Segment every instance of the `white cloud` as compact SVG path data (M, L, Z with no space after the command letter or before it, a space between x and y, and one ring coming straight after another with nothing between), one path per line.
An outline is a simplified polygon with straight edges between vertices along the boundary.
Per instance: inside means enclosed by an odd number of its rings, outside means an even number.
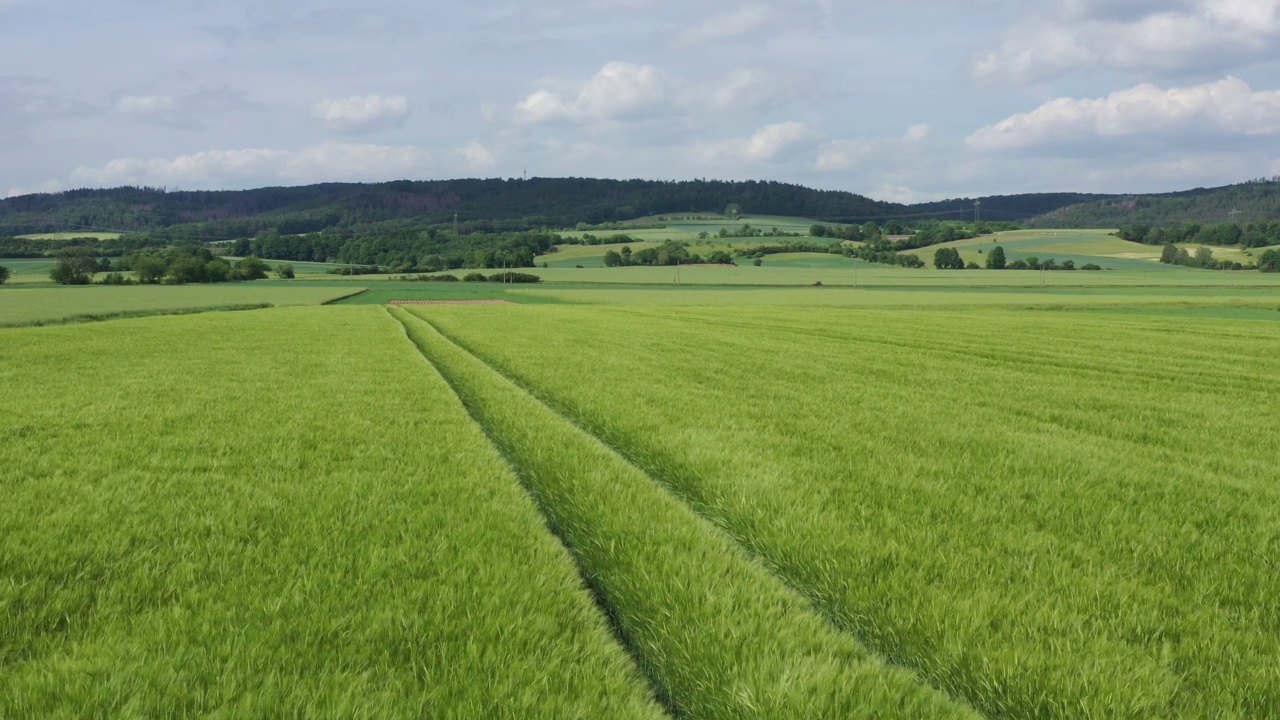
M1089 68L1103 68L1134 72L1175 71L1218 68L1280 54L1280 0L1195 0L1191 2L1158 3L1145 0L1111 3L1082 0L1063 0L1057 12L1022 21L1010 28L1001 47L974 60L973 76L981 82L1034 82Z
M704 106L713 111L752 110L771 104L784 93L783 84L777 77L755 70L741 69L733 72L722 83L706 88L697 88L686 94L685 103L691 107Z
M432 166L431 153L413 146L400 147L337 143L323 143L294 151L265 149L209 150L169 159L120 158L99 167L80 166L71 174L72 184L80 186L107 187L129 184L204 189L210 189L264 182L304 183L333 181L379 180L422 177Z
M328 130L340 133L353 134L366 133L403 125L411 113L409 100L402 96L384 96L376 94L339 99L326 99L313 106L311 116Z
M172 112L176 105L174 98L167 96L138 96L128 95L119 99L115 106L115 111L125 115L140 116L153 116L166 114Z
M901 137L882 139L858 140L838 140L827 143L820 149L815 165L816 170L827 172L849 172L860 168L871 159L889 151L899 152L906 147L924 143L932 133L931 125L923 124L912 125Z
M982 128L967 139L969 148L984 152L1010 150L1095 137L1120 137L1140 134L1173 135L1213 133L1252 136L1280 133L1280 91L1254 91L1239 78L1227 77L1222 80L1192 87L1163 89L1147 84L1116 92L1104 98L1088 99L1062 98L1049 102L1030 112L1014 115L996 124Z
M766 26L773 16L773 12L768 6L761 4L749 4L731 10L719 13L710 17L685 31L680 38L681 42L688 45L710 44L742 37Z
M816 135L810 127L801 122L790 121L764 126L747 138L729 140L702 146L699 150L699 155L707 162L743 165L757 164L775 160L816 139Z
M582 86L574 97L567 99L559 92L544 89L534 92L515 107L516 122L527 124L539 124L559 122L578 123L604 122L643 116L669 104L671 97L671 82L659 69L650 65L641 66L625 62L610 62Z
M492 170L498 163L497 159L491 151L478 141L473 141L467 145L456 149L456 153L460 156L468 170L476 172L482 172Z

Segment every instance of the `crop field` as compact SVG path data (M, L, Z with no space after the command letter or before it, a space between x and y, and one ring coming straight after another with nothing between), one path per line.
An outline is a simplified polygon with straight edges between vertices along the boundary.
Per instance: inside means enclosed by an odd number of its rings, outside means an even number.
M50 283L49 274L55 263L52 259L23 259L0 259L0 265L8 268L11 274L8 285L39 283Z
M832 623L882 657L985 716L1031 718L1273 717L1280 713L1279 576L1271 565L1280 548L1275 449L1245 442L1224 453L1209 438L1280 433L1280 389L1259 379L1280 373L1280 338L1269 323L1043 312L865 311L853 316L837 310L715 309L524 307L415 309L452 339L636 464L804 596Z
M445 384L381 308L292 308L142 319L70 327L6 330L0 348L0 386L5 388L5 412L0 418L0 610L0 717L333 717L660 718L661 709L580 582L570 556L546 528L532 500ZM369 402L371 388L397 386L395 395Z
M1161 248L1124 241L1105 231L1097 230L1020 230L939 245L911 252L930 262L938 247L952 247L958 249L965 260L983 264L986 252L998 244L1005 249L1008 260L1027 259L1034 256L1040 259L1073 260L1079 265L1092 262L1111 270L1176 269L1159 263ZM1192 254L1201 247L1208 247L1216 258L1248 264L1256 262L1260 251L1234 246L1209 246L1192 243L1180 243L1179 247L1185 248Z
M546 283L674 285L678 282L688 285L711 286L721 285L810 286L819 282L826 286L939 287L1132 287L1155 286L1182 287L1280 287L1280 276L1253 271L1221 272L1156 265L1137 270L1115 271L1059 271L1042 273L1028 270L983 270L941 271L931 268L909 269L854 262L832 256L834 261L828 265L812 262L789 265L775 265L768 256L760 268L740 259L738 266L714 267L683 267L665 266L641 266L606 268L529 268L522 271L540 276Z
M1116 720L1280 717L1280 459L1271 440L1280 433L1280 276L1161 268L1067 273L905 270L817 254L769 255L763 267L537 269L539 285L386 281L378 276L177 286L0 287L0 618L0 718L79 717L798 718ZM396 300L507 301L503 305L382 307Z
M327 287L301 285L283 286L255 283L245 284L113 287L109 286L14 288L0 288L0 327L67 322L71 321L201 310L294 305L319 305L357 292L359 288Z
M516 303L566 303L592 305L665 306L681 307L732 306L887 308L943 308L960 309L994 307L1017 309L1163 309L1171 311L1199 309L1211 311L1228 308L1256 310L1258 317L1280 319L1280 291L1270 288L1140 287L961 288L953 287L839 287L805 288L712 286L671 286L651 287L629 286L554 285L512 290L493 295ZM343 302L363 303L393 296L408 296L408 291L376 291Z

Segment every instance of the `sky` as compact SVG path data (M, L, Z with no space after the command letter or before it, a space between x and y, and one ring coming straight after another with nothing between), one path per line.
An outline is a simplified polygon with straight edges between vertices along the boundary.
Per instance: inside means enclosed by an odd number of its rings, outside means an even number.
M1162 192L1280 174L1280 0L973 0L899 0L893 3L831 0L518 0L491 2L218 0L0 0L0 197L84 187L143 185L176 189L228 189L321 182L518 176L777 180L902 202L1022 192Z

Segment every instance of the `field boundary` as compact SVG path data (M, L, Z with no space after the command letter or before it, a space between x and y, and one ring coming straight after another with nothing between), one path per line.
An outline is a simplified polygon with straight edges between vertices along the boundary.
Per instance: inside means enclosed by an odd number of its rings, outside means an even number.
M801 600L811 613L833 632L851 639L884 666L910 673L920 685L979 717L987 716L966 697L950 692L935 684L917 667L898 661L895 654L889 653L869 642L854 628L848 627L827 610L819 598L791 581L769 559L750 547L726 525L700 508L701 503L694 501L676 485L668 480L666 474L639 460L635 454L611 441L597 428L581 421L576 413L569 412L557 401L519 378L511 376L505 369L427 319L414 315L443 338L545 407L561 421L591 438L635 470L701 522L713 528L725 537L744 556L759 567L780 586ZM476 422L490 431L478 417ZM464 394L459 391L459 396L467 405Z
M5 323L0 323L0 329L55 326L101 322L123 319L131 319L151 317L188 315L212 312L235 312L267 309L275 307L272 303L246 304L190 308L125 311L97 314L78 314L50 320L36 320Z
M358 296L368 292L368 288L361 288L351 292L332 298L321 303L322 306L336 304L341 302Z

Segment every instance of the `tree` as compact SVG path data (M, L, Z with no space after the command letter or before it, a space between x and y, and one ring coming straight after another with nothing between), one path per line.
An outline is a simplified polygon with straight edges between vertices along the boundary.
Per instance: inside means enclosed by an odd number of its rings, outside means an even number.
M603 260L606 267L620 267L623 263L621 254L614 250L609 250L605 252Z
M935 252L934 264L937 269L965 269L965 263L956 249L952 248L940 248Z
M1216 263L1212 250L1207 247L1201 247L1196 250L1193 263L1197 267L1209 269L1215 267Z
M763 259L758 257L754 259L753 264L755 267L759 267L763 265Z
M165 275L167 270L167 265L163 259L149 254L132 255L128 260L129 266L137 276L138 282L145 284L158 284Z
M1258 267L1261 272L1268 273L1276 273L1280 272L1280 250L1272 249L1263 253L1258 262Z
M901 222L895 219L889 221L884 228L884 234L891 236L900 236L905 234L905 229Z
M997 245L986 257L985 262L987 269L994 269L998 270L1006 268L1007 261L1005 252L1001 246Z
M72 248L63 252L55 267L50 271L50 276L56 283L64 285L86 285L91 282L94 274L98 271L99 265L91 250L84 248Z
M278 279L295 279L296 275L294 267L290 264L278 264L275 269L276 274Z
M235 268L241 278L245 280L255 280L264 279L268 277L269 266L263 261L255 256L251 255L244 258L237 263Z
M809 235L813 237L828 237L828 231L827 226L816 224L810 227Z
M7 283L11 275L10 270L4 266L0 266L0 285L3 285Z

